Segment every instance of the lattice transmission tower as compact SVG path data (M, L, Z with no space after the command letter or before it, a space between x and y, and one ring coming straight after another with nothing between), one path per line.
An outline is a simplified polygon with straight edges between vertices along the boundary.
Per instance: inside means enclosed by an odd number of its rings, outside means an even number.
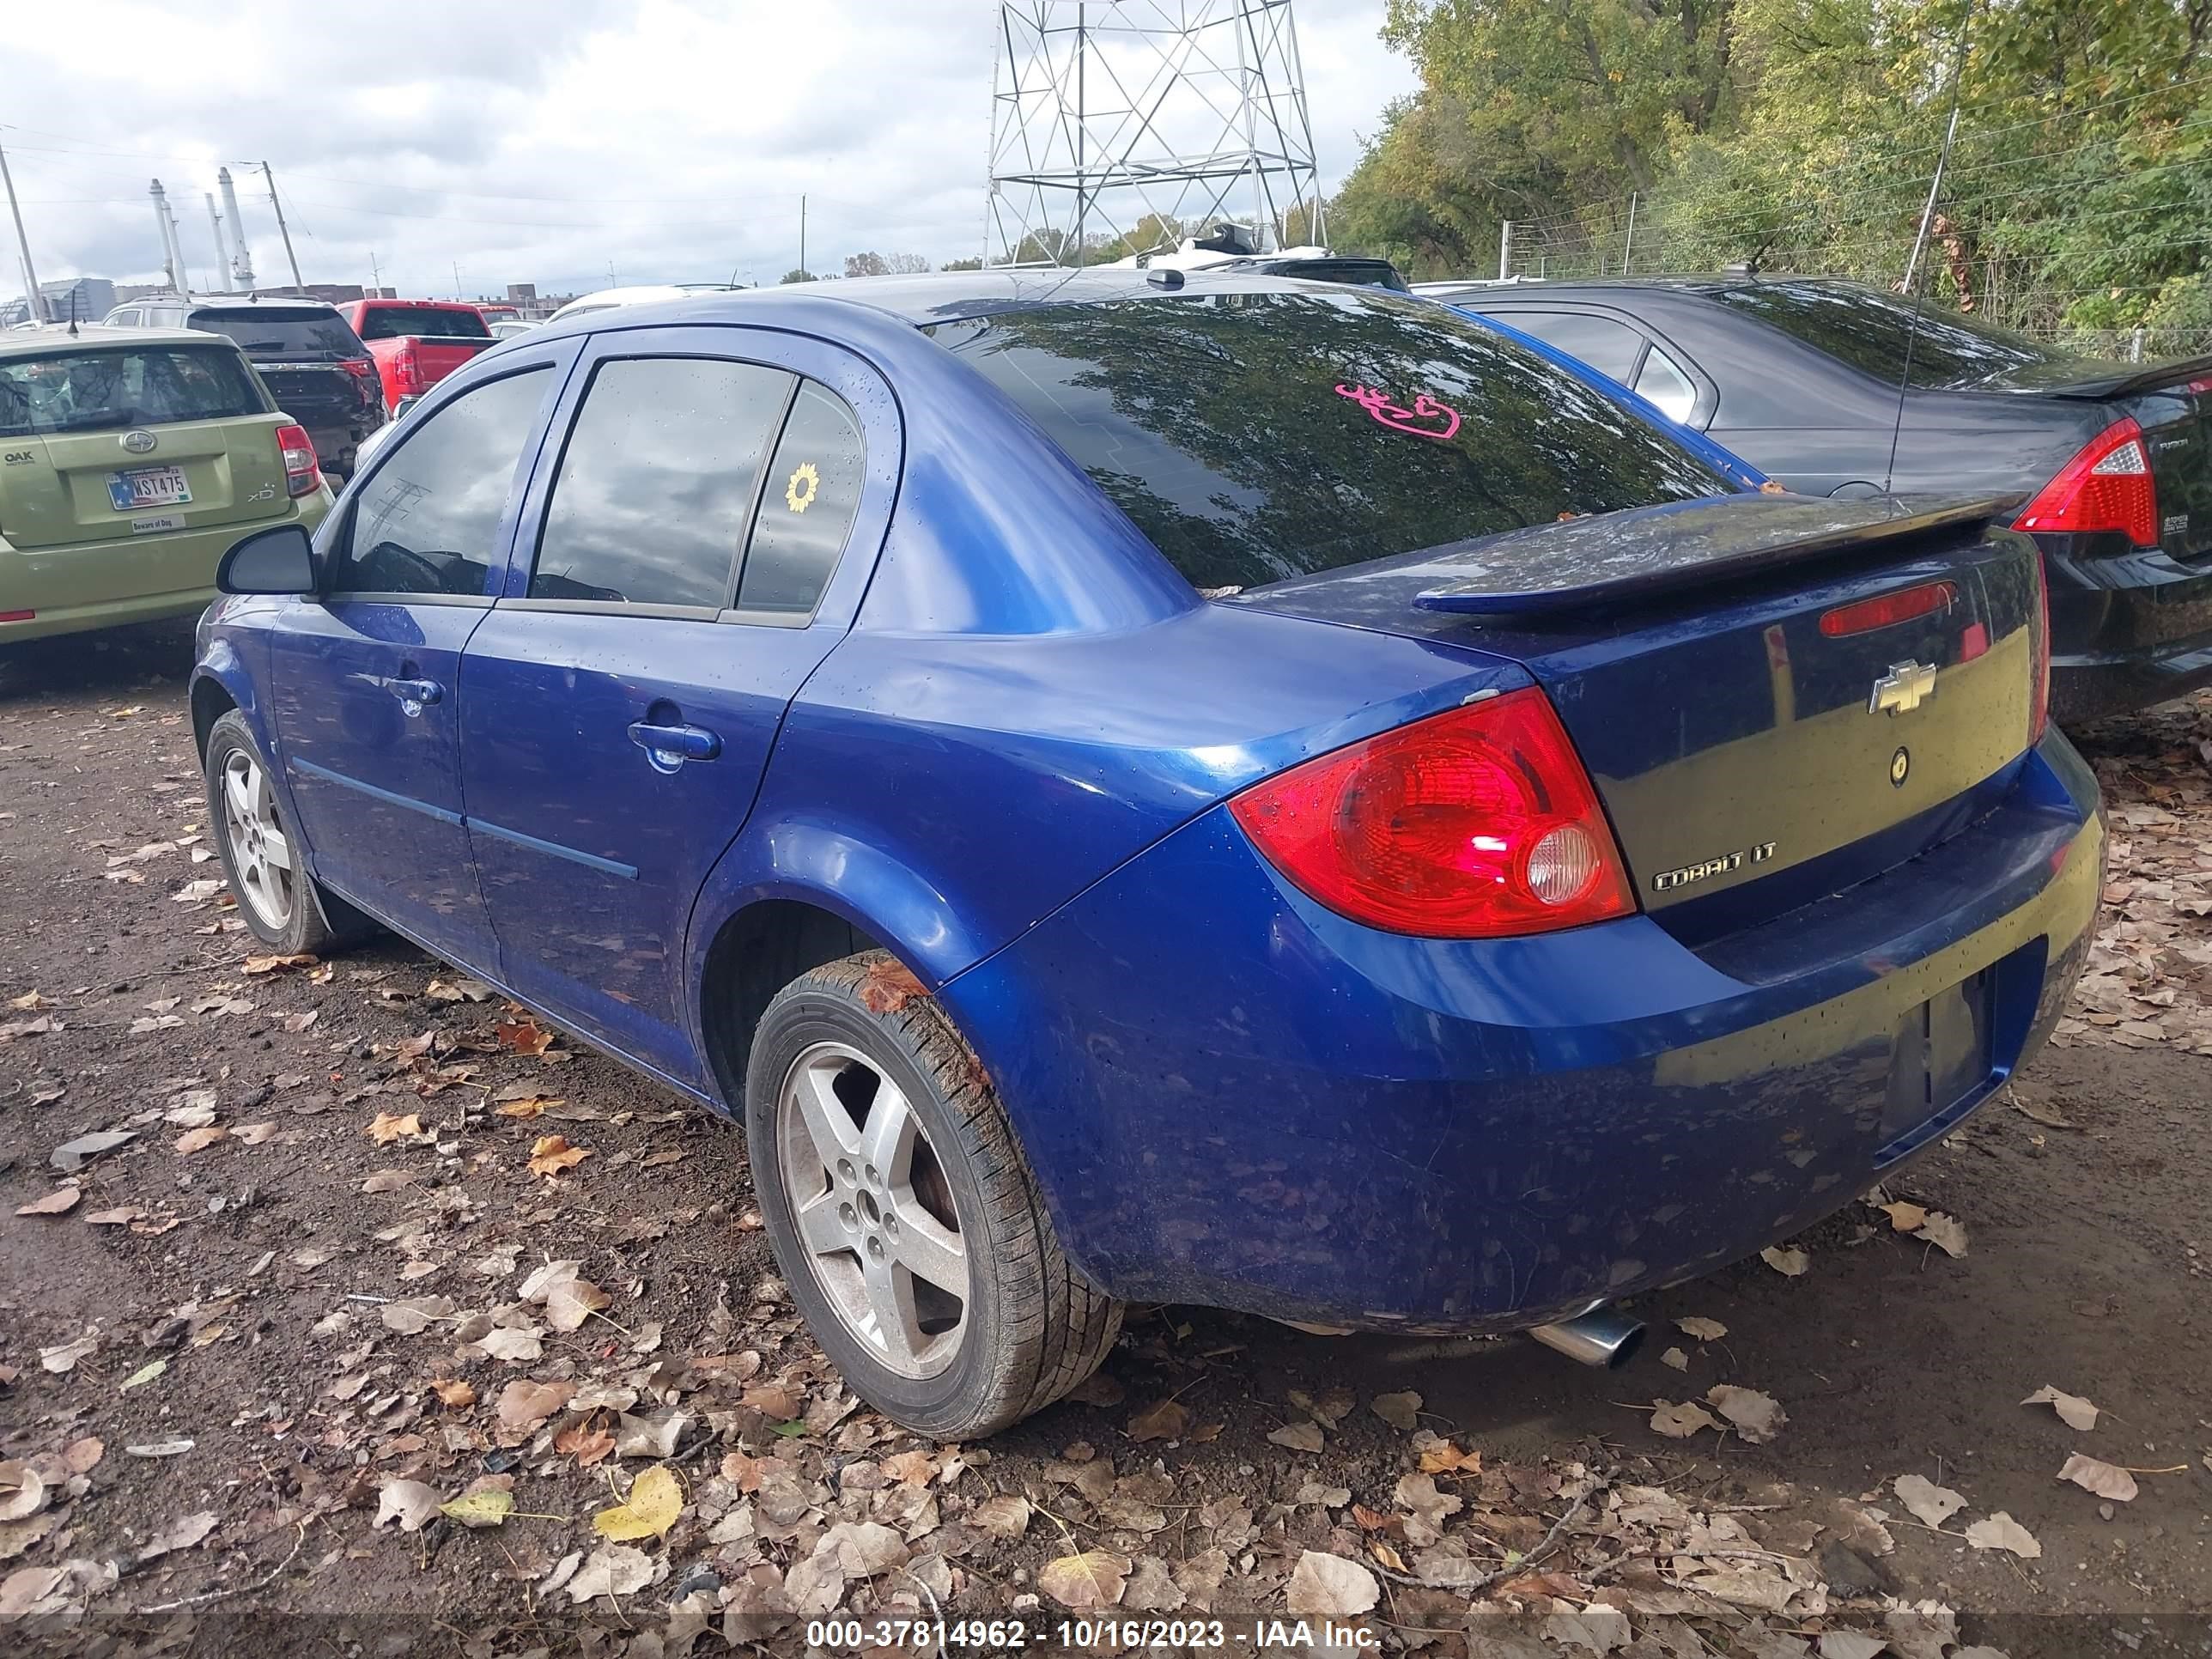
M1170 224L1188 233L1225 219L1246 224L1256 250L1278 246L1294 211L1304 209L1303 222L1291 226L1302 240L1321 241L1321 199L1291 0L1004 0L998 9L985 260L988 263L1079 262L1078 251L1135 235L1142 244L1163 239Z

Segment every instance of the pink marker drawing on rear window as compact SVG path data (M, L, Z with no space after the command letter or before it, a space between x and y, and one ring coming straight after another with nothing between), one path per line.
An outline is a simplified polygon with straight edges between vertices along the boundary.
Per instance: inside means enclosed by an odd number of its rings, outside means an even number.
M1395 404L1382 391L1364 386L1352 386L1340 384L1334 388L1337 394L1357 402L1378 422L1395 430L1438 441L1448 441L1455 435L1462 424L1458 410L1437 400L1426 392L1418 393L1410 410ZM1434 423L1440 421L1445 423L1440 428Z

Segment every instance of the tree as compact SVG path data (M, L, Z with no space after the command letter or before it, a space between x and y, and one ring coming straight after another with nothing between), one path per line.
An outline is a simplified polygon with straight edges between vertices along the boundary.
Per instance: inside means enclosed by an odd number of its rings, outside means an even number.
M784 274L780 279L780 284L791 284L813 282L817 280L814 275L802 268L793 268Z
M939 268L945 271L963 271L981 270L984 261L979 257L967 257L946 262Z
M885 275L891 270L889 263L879 254L871 252L845 256L843 274L848 278Z

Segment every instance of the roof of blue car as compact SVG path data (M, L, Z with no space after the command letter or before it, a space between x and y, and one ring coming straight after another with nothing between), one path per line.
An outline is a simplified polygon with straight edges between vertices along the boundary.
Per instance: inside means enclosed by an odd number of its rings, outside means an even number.
M1188 272L1177 288L1149 280L1146 270L1128 268L1046 269L1009 268L843 279L707 294L584 314L573 320L584 330L648 320L739 320L755 309L799 300L828 300L872 308L921 326L1038 307L1186 295L1279 292L1377 293L1384 291L1260 272Z

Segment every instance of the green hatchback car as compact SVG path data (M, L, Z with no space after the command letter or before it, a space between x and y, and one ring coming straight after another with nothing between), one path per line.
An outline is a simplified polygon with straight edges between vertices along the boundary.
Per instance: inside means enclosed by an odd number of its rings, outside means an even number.
M226 337L198 331L93 328L44 327L0 333L0 644L199 612L213 598L220 556L245 529L295 520L313 531L333 501L306 431L279 410L238 347Z

